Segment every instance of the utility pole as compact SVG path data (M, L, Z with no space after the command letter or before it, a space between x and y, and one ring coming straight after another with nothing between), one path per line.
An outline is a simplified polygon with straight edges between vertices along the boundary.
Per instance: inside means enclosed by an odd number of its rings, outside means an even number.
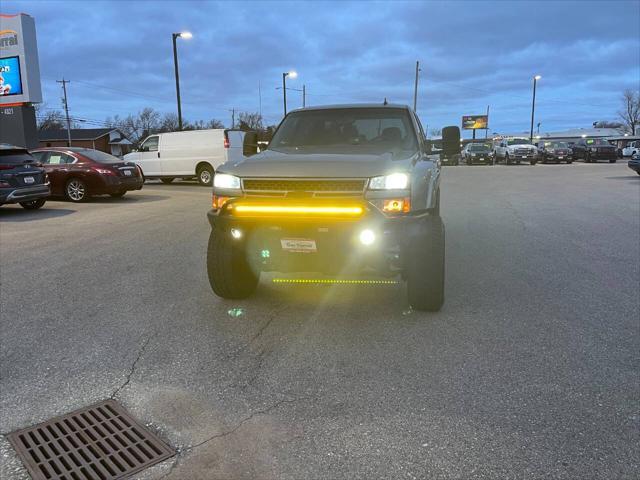
M230 110L232 113L232 124L231 128L234 129L235 127L235 108Z
M261 117L262 115L262 109L261 92L261 83L259 79L258 85L259 101L259 113Z
M485 139L487 139L489 126L489 111L490 105L488 105L487 108L487 114L486 112L487 119L487 123L485 131Z
M541 77L540 75L539 75L535 75L533 78L533 91L532 104L531 115L530 136L530 142L532 142L533 138L534 119L535 111L536 88L537 82Z
M69 113L68 106L68 101L67 97L66 84L71 82L63 78L60 82L56 80L57 83L61 83L62 85L64 96L63 101L65 110L67 127L67 146L70 147L71 145L71 129Z
M306 106L306 86L307 85L303 84L302 93L302 107L305 108Z
M419 74L420 70L419 65L419 61L417 61L416 64L415 80L414 91L414 99L413 106L414 112L417 111L417 102L418 82Z

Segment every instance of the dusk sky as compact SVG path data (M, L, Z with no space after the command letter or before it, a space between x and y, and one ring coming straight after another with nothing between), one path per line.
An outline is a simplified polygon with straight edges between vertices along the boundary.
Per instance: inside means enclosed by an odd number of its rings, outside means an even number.
M615 120L623 89L640 89L640 1L523 2L352 2L235 3L147 1L62 1L20 2L3 0L2 13L27 13L35 17L44 97L47 108L61 108L61 90L55 79L69 78L69 104L72 116L90 120L84 124L97 126L107 117L135 113L148 105L162 112L174 112L176 108L171 33L186 30L194 33L191 40L178 39L184 119L219 119L230 127L232 110L259 111L259 83L262 91L262 113L268 123L279 123L282 113L281 73L294 68L300 77L287 83L290 88L307 88L308 105L360 102L412 103L415 61L421 61L418 113L429 129L460 124L462 114L483 114L489 104L491 132L521 132L529 129L533 74L542 74L537 93L536 122L541 122L541 132L589 126L596 120ZM289 91L289 109L301 107L301 92Z

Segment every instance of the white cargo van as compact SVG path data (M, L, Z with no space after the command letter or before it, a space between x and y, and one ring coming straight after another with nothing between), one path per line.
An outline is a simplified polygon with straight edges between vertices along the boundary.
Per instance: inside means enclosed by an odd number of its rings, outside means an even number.
M141 144L139 150L125 155L125 161L135 162L142 170L145 179L160 179L165 183L170 183L176 178L189 179L196 178L201 185L211 185L215 170L228 159L227 150L228 143L224 129L208 129L154 134L147 137ZM240 155L242 152L242 146L240 142Z

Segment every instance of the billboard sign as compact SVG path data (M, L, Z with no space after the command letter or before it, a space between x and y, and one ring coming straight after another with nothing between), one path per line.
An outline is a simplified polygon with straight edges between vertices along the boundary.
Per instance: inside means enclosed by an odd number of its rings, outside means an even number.
M468 115L462 117L462 128L470 130L477 129L488 129L488 115Z
M10 15L6 14L0 14L0 105L26 103L42 103L42 97L36 36L35 23L33 17L25 14Z
M20 71L20 64L18 55L13 57L0 58L0 96L22 95L23 92L22 87L22 83Z

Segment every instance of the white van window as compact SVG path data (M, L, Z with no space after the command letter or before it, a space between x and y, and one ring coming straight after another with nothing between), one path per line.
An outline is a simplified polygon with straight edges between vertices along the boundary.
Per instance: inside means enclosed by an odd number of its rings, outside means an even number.
M158 149L158 143L159 137L157 136L153 136L148 138L147 139L141 146L141 151L157 151Z

